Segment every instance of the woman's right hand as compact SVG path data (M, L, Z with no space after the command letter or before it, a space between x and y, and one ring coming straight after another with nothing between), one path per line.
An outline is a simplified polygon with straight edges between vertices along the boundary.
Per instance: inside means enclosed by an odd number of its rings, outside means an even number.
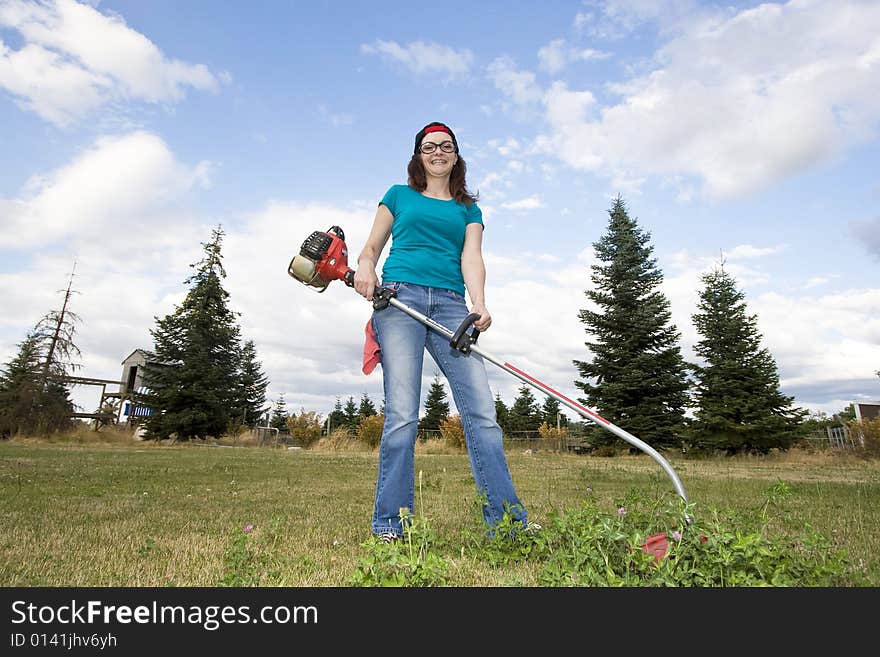
M375 270L375 266L365 258L362 264L360 264L354 275L354 289L368 300L372 301L373 297L374 291L379 285L378 277Z

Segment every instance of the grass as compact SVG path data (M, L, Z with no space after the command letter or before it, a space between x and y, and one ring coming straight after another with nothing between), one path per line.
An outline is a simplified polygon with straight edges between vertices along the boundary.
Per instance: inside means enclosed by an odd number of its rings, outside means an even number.
M0 518L0 586L348 586L367 549L378 453L139 443L103 432L71 441L17 440L0 443ZM880 462L795 451L772 456L695 460L667 456L682 482L697 514L712 507L754 512L766 502L766 490L781 480L792 490L784 512L770 518L781 529L796 529L806 523L847 553L847 586L880 585ZM427 518L446 565L445 584L464 587L538 586L538 565L526 559L499 565L484 557L477 497L466 455L416 451L416 472L422 475L415 516ZM598 505L610 511L634 488L649 498L669 495L673 484L647 455L604 458L511 449L507 456L518 493L537 523L580 505L589 486Z

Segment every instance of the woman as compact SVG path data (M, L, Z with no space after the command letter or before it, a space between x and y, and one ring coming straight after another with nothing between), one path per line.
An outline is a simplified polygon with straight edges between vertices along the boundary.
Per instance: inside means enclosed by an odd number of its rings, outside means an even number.
M448 126L434 121L416 134L413 154L408 167L408 185L393 185L381 200L367 241L358 258L353 287L370 301L379 282L375 267L390 236L393 241L382 271L382 287L394 289L400 301L450 329L455 330L470 312L481 315L473 327L485 332L493 322L484 302L485 268L481 250L483 227L481 211L465 183L466 165L460 155L456 137ZM526 512L515 492L502 445L502 431L496 420L495 407L482 358L450 347L449 340L393 306L372 313L372 328L381 351L385 400L385 421L381 440L372 532L386 542L402 537L401 509L414 509L414 449L417 433L424 349L430 354L448 380L463 425L472 472L483 503L483 515L491 533L506 511L528 528ZM471 301L470 311L465 302L465 290Z

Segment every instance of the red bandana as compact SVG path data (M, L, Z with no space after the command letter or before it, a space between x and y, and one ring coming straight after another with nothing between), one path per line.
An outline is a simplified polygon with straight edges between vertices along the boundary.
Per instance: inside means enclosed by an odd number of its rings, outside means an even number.
M441 125L436 126L432 126L425 129L425 135L435 132L443 132L449 134L451 134L448 127Z

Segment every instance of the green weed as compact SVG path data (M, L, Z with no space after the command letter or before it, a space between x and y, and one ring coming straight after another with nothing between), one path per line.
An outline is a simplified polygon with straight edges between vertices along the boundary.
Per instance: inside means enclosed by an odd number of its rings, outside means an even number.
M266 533L257 532L254 525L250 523L232 533L224 558L224 573L218 585L232 587L265 586L276 584L280 574L275 566L275 552L279 538L279 520L270 521Z
M401 509L400 517L404 535L401 539L386 544L375 536L360 544L366 553L360 560L349 584L359 587L388 586L403 587L420 587L441 586L446 583L448 564L435 550L436 539L427 518L423 516L413 517L407 509Z

